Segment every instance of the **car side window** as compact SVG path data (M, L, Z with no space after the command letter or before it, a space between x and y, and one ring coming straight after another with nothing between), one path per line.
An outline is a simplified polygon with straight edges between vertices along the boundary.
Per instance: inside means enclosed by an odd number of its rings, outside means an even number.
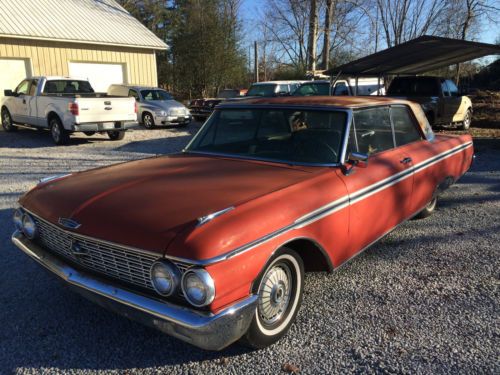
M39 80L38 79L34 79L31 84L29 92L30 97L31 96L35 96Z
M23 80L18 86L15 91L18 94L22 94L27 95L29 91L30 85L30 80Z
M357 143L359 152L370 155L393 148L394 144L389 107L377 107L373 108L368 108L354 111L354 123Z
M278 89L277 93L287 93L289 92L289 88L287 84L280 84L279 86L278 84Z
M392 106L391 109L391 117L394 129L395 138L396 146L401 146L413 142L417 141L422 140L422 136L419 130L417 129L415 121L410 112L408 108L404 106Z
M441 87L443 94L443 96L448 97L450 96L450 94L448 86L446 82L446 81L443 80L441 83Z
M134 97L136 100L137 101L141 100L140 99L138 92L134 90L129 90L129 92L128 96L130 97Z
M446 83L449 90L450 96L456 97L459 96L459 92L457 87L452 80L447 80Z
M335 87L333 93L334 96L345 95L349 95L348 89L345 83L344 82L340 82L335 85Z

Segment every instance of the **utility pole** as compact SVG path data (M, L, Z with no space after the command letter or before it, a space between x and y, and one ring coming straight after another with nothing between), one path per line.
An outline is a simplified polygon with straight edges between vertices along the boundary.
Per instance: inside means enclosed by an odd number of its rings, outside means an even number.
M258 51L258 45L256 40L254 43L254 80L255 82L259 82L259 76Z

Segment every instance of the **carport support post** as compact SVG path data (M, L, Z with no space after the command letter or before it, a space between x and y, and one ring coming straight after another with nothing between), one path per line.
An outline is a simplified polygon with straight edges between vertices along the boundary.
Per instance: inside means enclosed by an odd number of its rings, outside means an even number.
M355 85L354 96L357 96L358 92L358 76L355 76Z
M258 45L256 40L254 43L254 78L255 82L259 82L259 76L258 57Z
M377 96L380 96L381 94L380 89L381 91L380 84L381 79L380 75L378 75L377 80Z

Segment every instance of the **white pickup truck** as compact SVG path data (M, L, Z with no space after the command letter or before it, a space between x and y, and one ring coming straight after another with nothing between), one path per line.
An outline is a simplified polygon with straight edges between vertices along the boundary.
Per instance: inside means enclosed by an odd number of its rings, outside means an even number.
M0 104L2 125L5 131L15 131L19 125L32 127L40 129L49 129L55 143L59 145L67 143L71 132L83 132L89 136L97 132L106 133L111 140L118 140L123 139L127 126L131 123L135 123L137 118L137 108L134 98L111 96L95 92L88 81L63 77L32 77L22 81L14 91L8 90L3 91L5 96Z

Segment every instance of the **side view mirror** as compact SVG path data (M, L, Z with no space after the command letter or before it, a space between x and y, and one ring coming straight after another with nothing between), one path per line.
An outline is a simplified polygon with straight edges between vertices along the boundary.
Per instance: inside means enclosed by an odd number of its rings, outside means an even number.
M8 89L7 89L5 90L4 91L4 96L15 96L14 92L12 90Z
M369 156L367 154L355 152L350 152L347 158L346 163L350 164L350 167L343 166L342 171L346 176L350 175L353 171L353 168L356 167L366 168L368 165L368 160Z

